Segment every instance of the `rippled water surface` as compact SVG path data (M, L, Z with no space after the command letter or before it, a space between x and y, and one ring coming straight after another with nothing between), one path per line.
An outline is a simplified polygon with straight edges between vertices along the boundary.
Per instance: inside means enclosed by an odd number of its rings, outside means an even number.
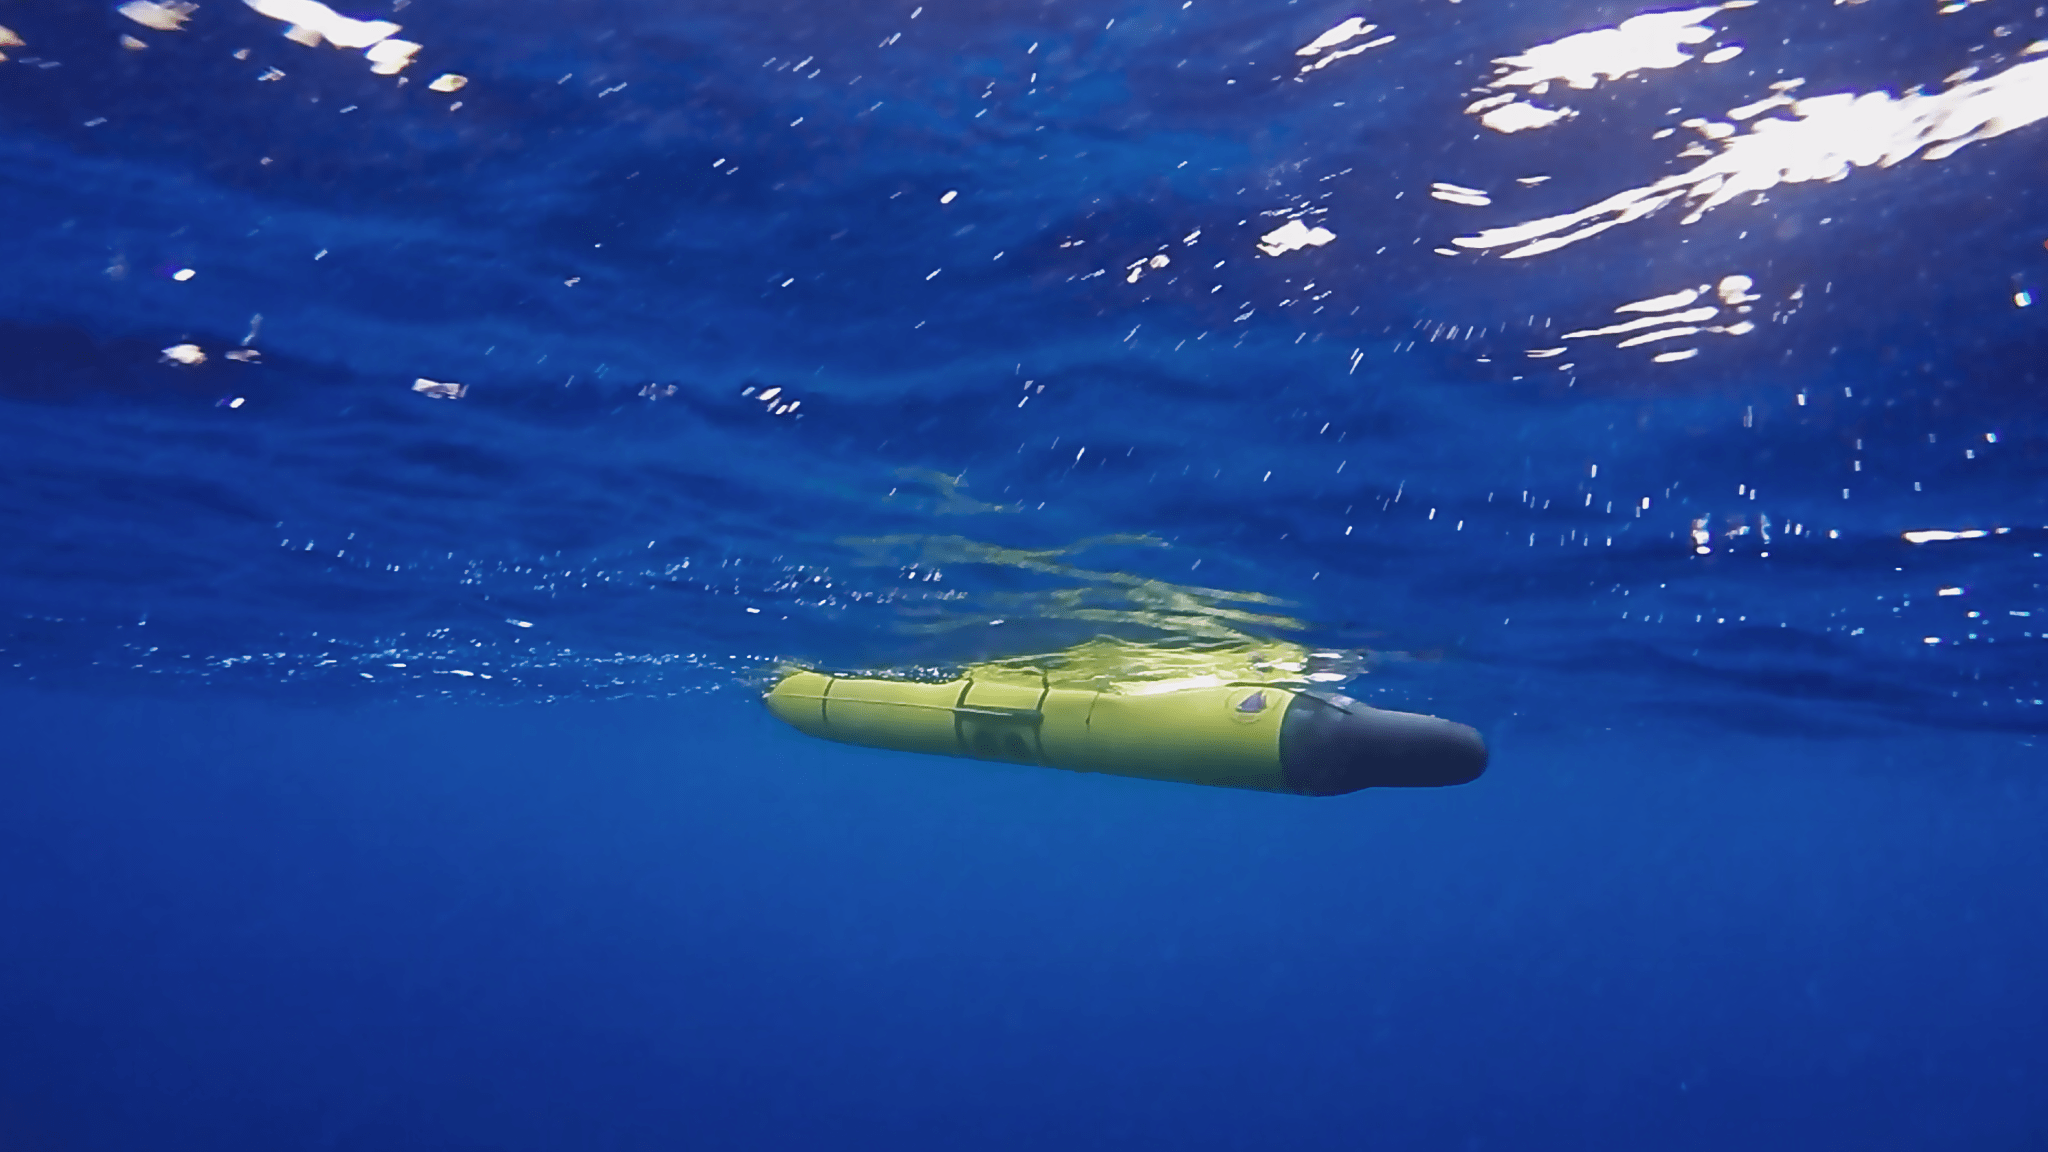
M336 9L309 0L0 4L0 200L12 274L0 279L0 688L24 749L12 851L16 1050L0 1113L22 1147L308 1147L1041 1146L1392 1147L2040 1147L2048 1138L2038 827L2048 715L2048 347L2047 16L2020 0L1763 0L1684 9L1474 0L784 4L418 0ZM1301 645L1373 702L1471 722L1495 747L1488 776L1446 792L1294 801L848 751L773 728L752 697L791 664L901 677L1066 649L1102 635L1159 647ZM731 994L716 1010L662 986L662 966ZM512 1065L500 1040L522 1018L548 1040ZM329 1054L251 1073L294 1034ZM169 957L213 957L251 1002ZM434 1022L431 1059L405 1038L408 1012ZM187 1044L190 1092L160 1087Z

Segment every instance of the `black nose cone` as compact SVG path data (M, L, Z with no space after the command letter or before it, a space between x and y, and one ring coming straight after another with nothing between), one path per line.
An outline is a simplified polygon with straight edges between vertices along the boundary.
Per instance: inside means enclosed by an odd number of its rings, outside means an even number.
M1487 766L1488 752L1478 732L1469 726L1433 717L1377 709L1343 696L1305 693L1294 696L1284 717L1280 738L1281 765L1290 788L1305 795L1338 795L1369 787L1429 787L1462 784L1477 778Z

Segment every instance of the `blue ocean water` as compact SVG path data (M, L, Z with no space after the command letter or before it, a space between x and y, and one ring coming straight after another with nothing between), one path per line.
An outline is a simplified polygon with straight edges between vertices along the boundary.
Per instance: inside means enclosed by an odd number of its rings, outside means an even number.
M2015 0L1768 0L1684 9L1470 0L801 4L257 0L52 7L0 0L0 195L13 275L0 280L0 718L0 1150L752 1148L2048 1149L2048 759L2048 431L2043 419L2048 16ZM930 676L1107 636L1166 647L1242 643L1321 650L1360 699L1478 726L1493 762L1471 785L1310 800L817 743L775 722L756 698L783 668Z

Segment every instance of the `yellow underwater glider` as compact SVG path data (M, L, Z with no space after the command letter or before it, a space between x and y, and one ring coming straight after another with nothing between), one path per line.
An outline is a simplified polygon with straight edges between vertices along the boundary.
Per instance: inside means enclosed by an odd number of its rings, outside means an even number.
M775 716L806 734L854 745L1179 782L1316 796L1340 795L1372 787L1430 787L1467 783L1485 771L1489 753L1476 729L1441 718L1379 709L1323 688L1302 675L1306 651L1287 645L1160 649L1101 638L1055 657L991 662L941 682L844 676L805 670L788 671L765 693L765 704Z

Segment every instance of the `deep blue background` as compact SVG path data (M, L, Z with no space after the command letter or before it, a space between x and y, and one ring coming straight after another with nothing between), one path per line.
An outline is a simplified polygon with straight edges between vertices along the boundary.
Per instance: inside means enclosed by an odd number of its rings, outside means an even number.
M0 906L0 1152L765 1148L2048 1149L2048 759L2048 331L2043 126L1730 204L1686 226L1682 204L1535 260L1437 253L1459 235L1573 209L1686 169L1684 116L1719 116L1796 76L1809 94L1925 91L2007 75L2048 24L2015 0L1939 15L1932 0L1768 0L1706 21L1741 56L1547 95L1578 118L1510 138L1464 113L1503 55L1636 13L1610 3L1386 0L1368 11L1397 41L1307 75L1295 50L1359 9L1318 2L416 0L384 13L425 46L402 84L228 0L207 0L180 33L148 31L106 7L0 1L0 22L23 37L0 73ZM909 675L1064 647L1102 633L1163 644L1288 641L1339 652L1359 697L1474 723L1494 747L1488 775L1459 789L1307 800L904 756L805 741L758 708L758 687L791 664ZM1586 338L1557 360L1525 355L1642 298L1753 276L1755 333L1703 336L1682 364ZM1267 259L1255 242L1289 216L1330 226L1330 246ZM1490 191L1484 208L1431 199L1437 180ZM412 392L418 377L469 385L453 404ZM1985 534L1914 545L1927 528Z
M0 1139L9 1149L883 1147L2030 1148L2042 1144L2047 944L2038 901L2048 789L2006 740L1728 741L1691 748L1653 730L1496 739L1497 766L1480 787L1320 803L816 746L724 702L307 711L194 699L122 702L12 693L10 796L0 820L7 989L0 1001Z

